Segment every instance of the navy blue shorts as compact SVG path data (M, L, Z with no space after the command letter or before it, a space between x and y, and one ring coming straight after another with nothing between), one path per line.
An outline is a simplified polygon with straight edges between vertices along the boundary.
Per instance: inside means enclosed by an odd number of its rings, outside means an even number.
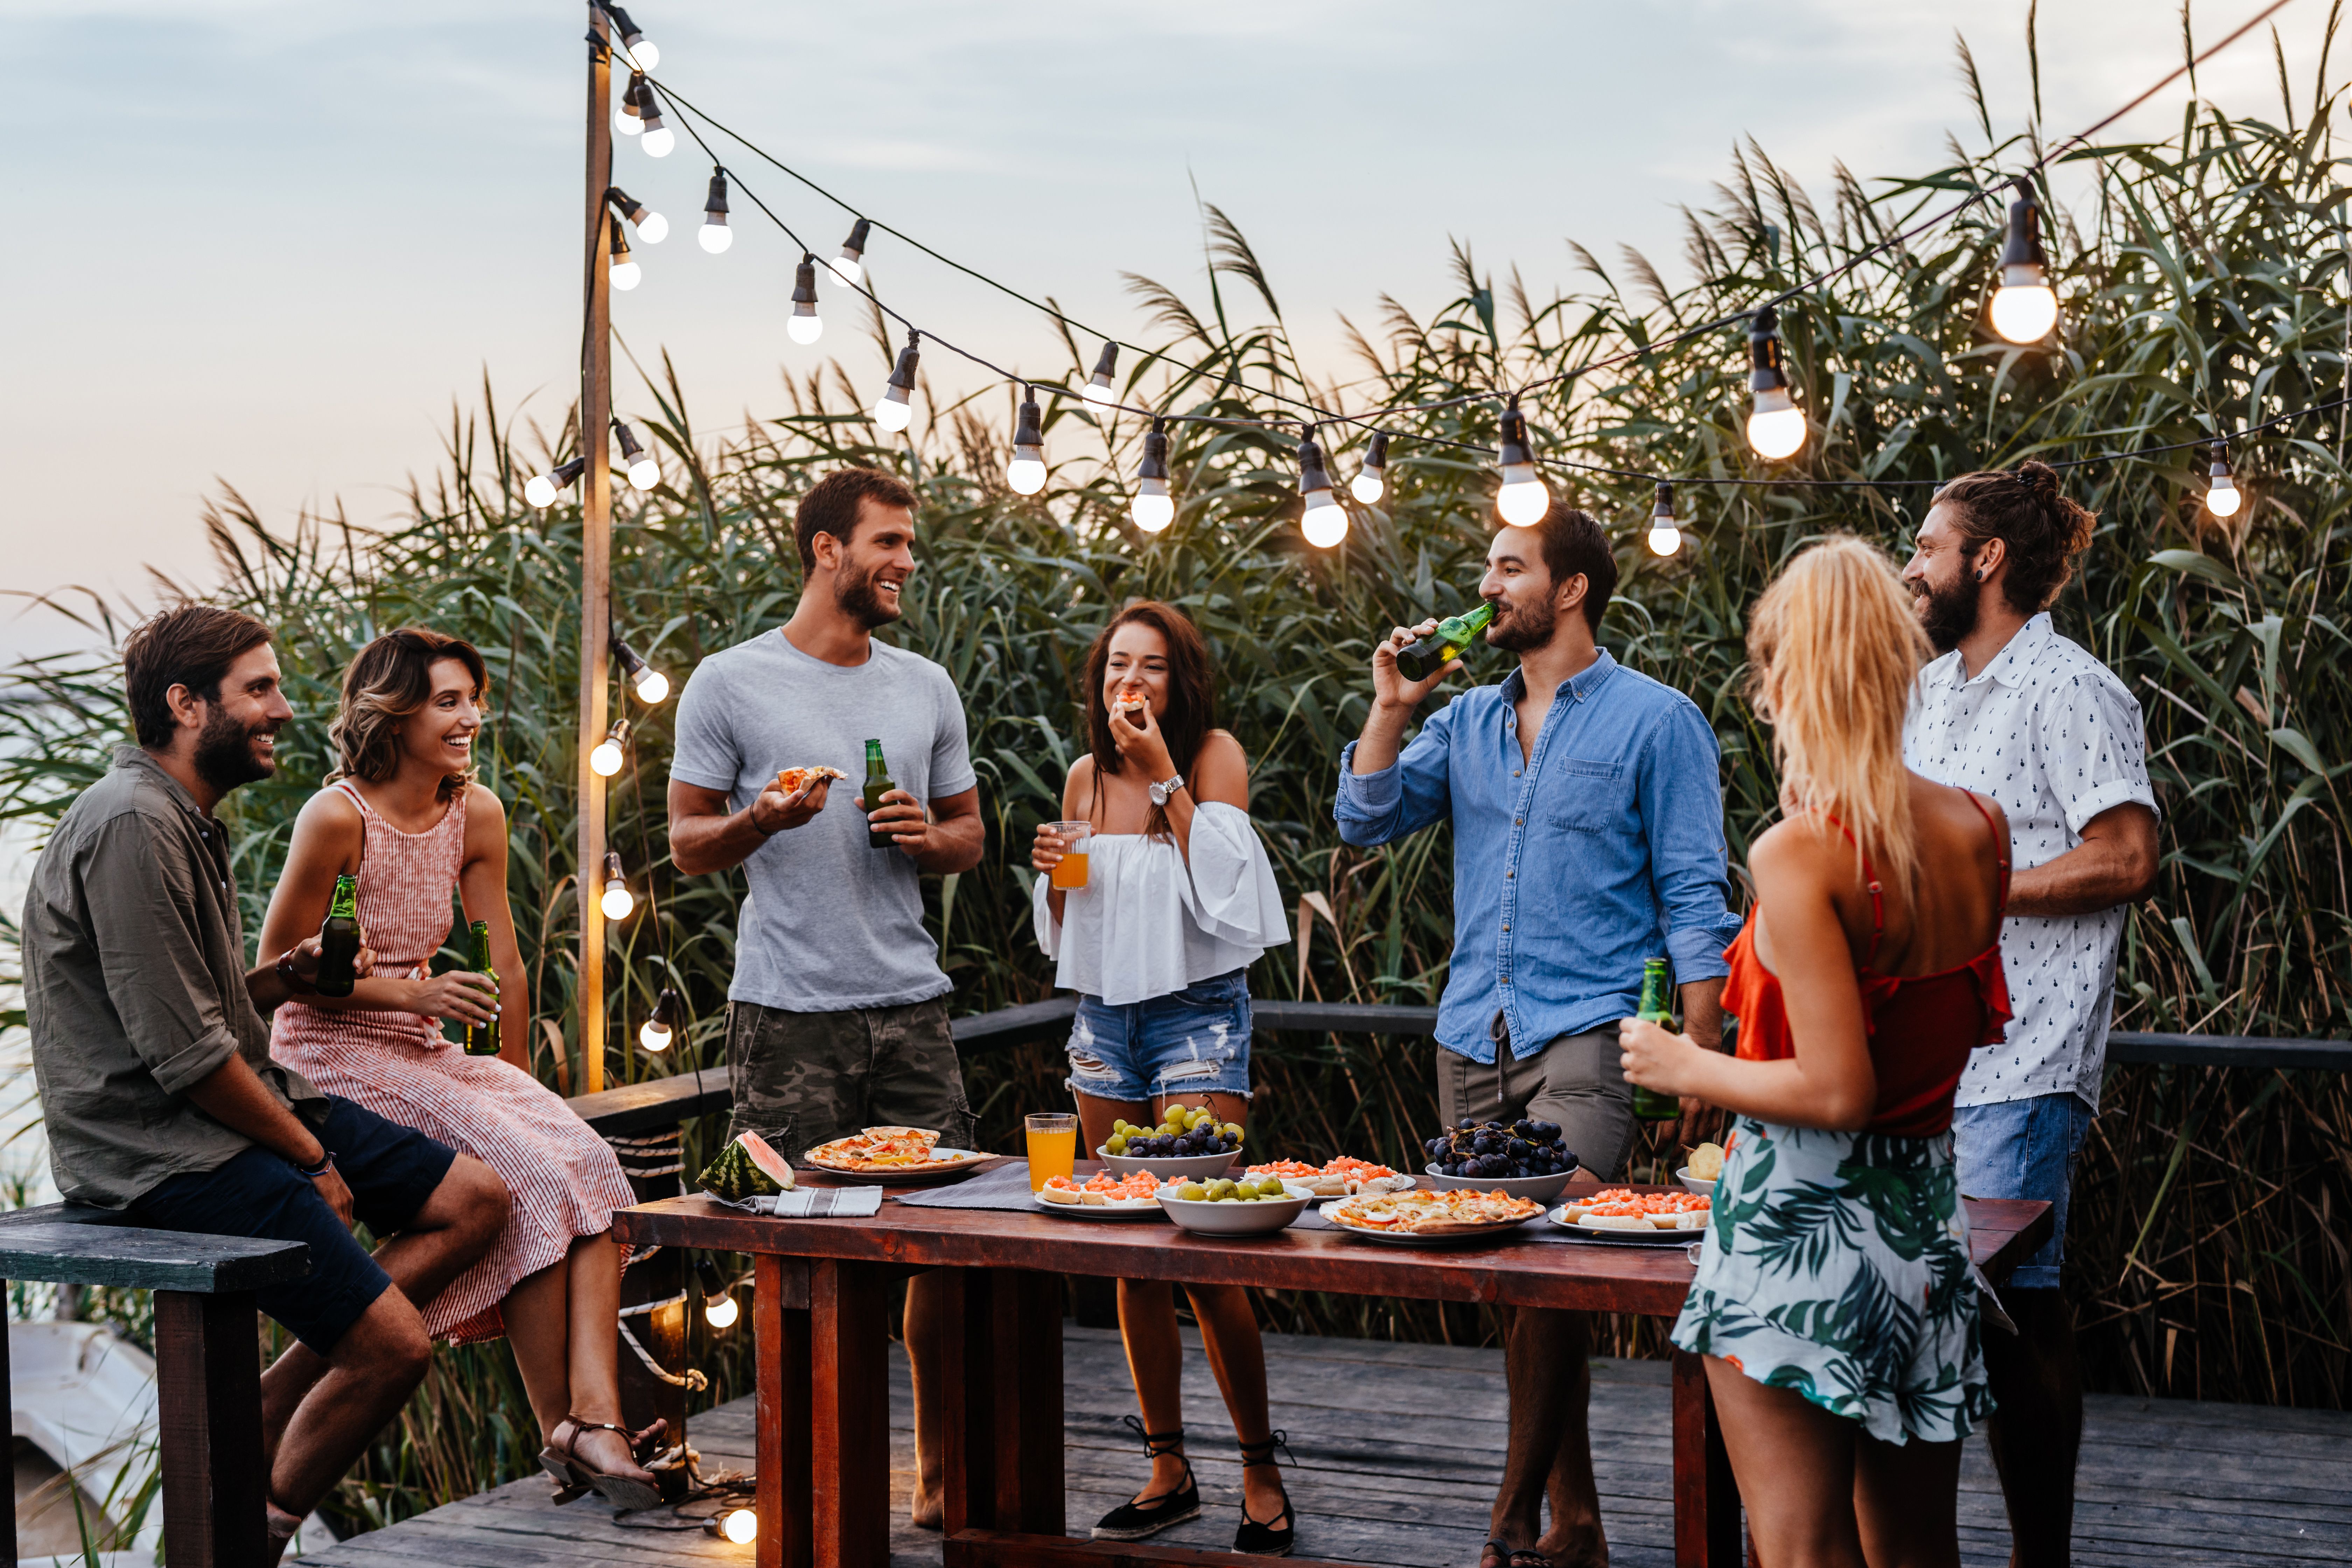
M324 1357L393 1281L290 1161L256 1145L212 1171L174 1175L135 1200L127 1212L136 1223L152 1228L306 1243L310 1270L306 1278L257 1292L258 1308ZM390 1237L409 1224L448 1173L457 1151L340 1098L328 1096L324 1121L311 1123L353 1196L355 1218L378 1237Z

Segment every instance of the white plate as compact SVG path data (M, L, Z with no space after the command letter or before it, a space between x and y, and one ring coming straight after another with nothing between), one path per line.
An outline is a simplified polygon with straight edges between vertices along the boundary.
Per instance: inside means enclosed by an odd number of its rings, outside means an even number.
M1687 1167L1676 1169L1675 1173L1679 1184L1689 1192L1712 1198L1717 1184L1717 1180L1696 1178L1691 1174Z
M1496 1191L1548 1205L1558 1198L1576 1174L1579 1167L1572 1164L1568 1171L1546 1176L1512 1178L1444 1176L1433 1164L1427 1167L1423 1178L1433 1190L1459 1190Z
M1391 1232L1365 1229L1343 1224L1324 1215L1332 1230L1360 1239L1391 1245L1423 1247L1440 1247L1467 1245L1507 1238L1521 1229L1528 1221L1525 1220L1490 1225L1473 1231L1434 1236L1410 1232Z
M1096 1205L1058 1203L1047 1200L1040 1194L1033 1194L1033 1205L1043 1211L1063 1217L1096 1220L1117 1220L1164 1218L1168 1215L1156 1198Z
M1239 1150L1215 1154L1177 1157L1110 1156L1099 1146L1094 1153L1114 1175L1125 1176L1147 1172L1162 1182L1205 1179L1226 1174L1242 1154Z
M1202 1234L1234 1236L1269 1234L1290 1226L1307 1207L1311 1197L1286 1187L1289 1196L1243 1201L1187 1200L1163 1195L1158 1201L1171 1220L1181 1227Z
M1565 1211L1564 1205L1546 1215L1550 1223L1581 1240L1639 1247L1682 1247L1700 1239L1705 1233L1705 1226L1693 1229L1662 1230L1654 1227L1646 1231L1588 1228L1561 1217Z
M981 1152L935 1145L933 1154L964 1155L956 1164L915 1170L849 1171L816 1162L804 1153L802 1164L835 1181L858 1184L918 1185L961 1179L990 1165L1001 1156Z

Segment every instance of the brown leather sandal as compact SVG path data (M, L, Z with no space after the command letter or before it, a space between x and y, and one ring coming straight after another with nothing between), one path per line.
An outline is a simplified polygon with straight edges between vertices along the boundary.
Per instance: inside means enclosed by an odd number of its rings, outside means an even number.
M572 1486L591 1488L624 1512L657 1507L662 1499L655 1480L598 1470L579 1456L576 1445L585 1431L607 1430L623 1436L633 1457L641 1462L667 1427L664 1419L635 1434L618 1424L585 1421L572 1414L559 1424L539 1458L543 1468L559 1481Z

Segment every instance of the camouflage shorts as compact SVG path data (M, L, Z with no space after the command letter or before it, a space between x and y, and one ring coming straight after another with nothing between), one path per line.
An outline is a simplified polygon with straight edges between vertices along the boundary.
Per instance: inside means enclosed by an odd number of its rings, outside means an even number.
M819 1013L793 1012L745 1002L730 1003L728 1054L733 1104L730 1133L753 1131L799 1164L805 1150L871 1125L899 1125L938 1130L942 1144L971 1148L977 1125L967 1102L943 998L908 1005Z

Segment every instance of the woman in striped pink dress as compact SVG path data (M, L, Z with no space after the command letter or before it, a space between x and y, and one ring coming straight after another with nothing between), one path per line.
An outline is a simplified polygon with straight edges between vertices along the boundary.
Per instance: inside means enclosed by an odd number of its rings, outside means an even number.
M627 1435L619 1425L617 1311L625 1250L609 1238L612 1211L635 1200L611 1149L530 1071L530 1003L506 893L507 829L499 798L471 778L487 683L482 658L469 644L421 627L404 627L374 639L352 659L331 735L340 756L336 775L301 811L263 931L262 952L315 931L325 918L338 874L357 875L359 921L378 962L346 999L304 998L280 1005L273 1025L271 1054L322 1089L485 1161L513 1194L511 1222L491 1251L434 1301L418 1303L429 1333L458 1343L508 1337L547 1446L541 1462L562 1480L592 1486L623 1508L653 1506L658 1496L639 1461L655 1434ZM430 972L430 960L453 931L452 891L461 896L466 917L488 921L495 975ZM442 1037L443 1022L486 1023L500 1020L499 1057L471 1057Z

